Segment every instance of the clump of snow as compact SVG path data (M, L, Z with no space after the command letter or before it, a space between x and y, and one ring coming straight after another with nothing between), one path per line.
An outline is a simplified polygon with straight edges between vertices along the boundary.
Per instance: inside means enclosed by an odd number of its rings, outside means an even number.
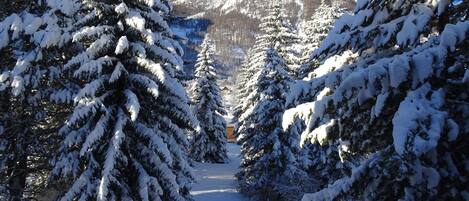
M19 76L14 76L13 79L11 86L12 88L12 92L14 96L19 96L25 89L24 81L23 77Z
M401 155L409 153L419 156L436 147L443 131L447 114L438 110L441 105L440 101L443 99L444 94L442 90L434 91L430 100L427 99L428 94L432 93L430 84L426 84L414 91L409 92L405 100L401 103L399 108L392 121L393 123L393 132L394 146L397 153ZM424 121L430 122L428 125L420 123ZM414 132L420 130L422 131L417 133Z
M122 64L121 62L118 62L115 68L114 69L114 70L110 77L109 82L112 83L119 79L123 72L127 72L125 68Z
M350 62L352 60L358 56L358 54L351 51L347 51L340 55L336 55L329 58L321 65L313 71L309 77L320 77L324 76L333 71L339 70L344 66Z
M141 13L134 12L130 12L129 16L125 19L126 24L133 28L134 28L138 30L144 30L145 28L145 23L146 25L145 19L139 14Z
M456 43L457 44L465 39L466 33L469 28L469 21L464 21L466 22L459 22L456 24L450 24L446 25L446 26L440 37L440 46L444 48L445 49L450 49L451 51L455 51L456 47Z
M427 6L423 4L416 4L412 9L411 13L405 20L401 31L396 35L398 44L403 46L410 45L417 42L418 36L421 31L426 27L426 25L433 15L432 9Z
M28 14L25 16L24 23L27 26L25 27L24 28L25 34L30 35L37 31L39 28L44 22L45 21L41 18L39 17L35 17L32 15Z
M313 143L317 142L322 145L326 142L328 134L329 133L331 128L336 124L336 121L333 119L328 122L323 124L319 126L315 129L309 134L309 138L311 139L311 143Z
M128 41L126 36L122 36L118 41L115 51L116 56L117 55L121 54L129 48L129 41Z
M413 82L412 86L415 87L419 84L424 83L426 79L430 77L433 73L433 67L432 69L434 58L433 56L426 52L424 52L413 56L412 59L414 66L412 76L413 74Z
M8 71L6 72L2 72L4 73L0 74L0 83L2 83L6 81L10 76L9 74L10 74Z
M67 1L61 0L47 0L47 2L48 6L54 9L58 9L59 10L65 14L70 16L71 15L75 13L79 8L80 4L76 2L78 1L76 0L65 0Z
M447 124L449 128L448 137L448 141L452 142L452 141L456 140L459 134L459 130L460 130L458 125L454 120L450 119L448 119L447 122Z
M25 58L24 60L20 59L17 62L12 72L13 77L14 76L17 76L24 72L25 71L31 66L30 59L33 59L31 58Z
M330 93L332 92L332 89L328 87L326 87L321 91L320 91L316 98L316 100L323 100L325 96L326 97Z
M76 103L83 99L87 97L94 97L97 92L103 85L104 83L104 79L98 79L86 84L79 92L74 99Z
M407 57L401 56L397 56L389 65L389 67L390 85L395 88L399 87L400 84L406 80L407 80L407 76L410 69L410 68Z
M317 129L313 131L309 130L313 125L310 124L315 121L324 114L325 110L325 103L329 102L329 97L318 101L305 103L285 111L283 115L282 126L283 129L286 130L292 125L293 125L295 121L299 119L307 123L307 128L301 136L300 146L304 146L310 140L314 142L321 140L322 143L327 137L327 133L328 129L336 123L334 120L332 120L322 125L321 129Z
M120 14L124 14L128 12L129 12L129 8L127 6L123 1L122 3L115 7L115 9L114 9L116 13Z
M124 92L127 98L127 102L126 102L125 106L131 117L131 121L136 121L137 118L139 114L140 108L140 104L137 95L130 90L127 90Z
M304 104L298 105L297 107L287 110L284 112L282 124L283 129L286 130L290 127L289 126L293 125L293 122L298 118L303 119L308 118L310 113L312 112L311 109L314 108L313 104L311 103L306 103Z
M386 101L389 95L389 92L384 92L386 93L379 94L376 101L375 105L372 110L375 117L378 117L380 114L382 110L385 105L385 101Z

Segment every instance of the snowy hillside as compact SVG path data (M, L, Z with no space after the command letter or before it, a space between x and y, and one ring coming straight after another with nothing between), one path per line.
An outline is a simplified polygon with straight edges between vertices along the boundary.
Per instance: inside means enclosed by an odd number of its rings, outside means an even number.
M214 10L219 11L219 14L226 15L232 12L242 14L254 18L260 19L265 12L267 7L274 1L268 0L203 0L177 0L172 3L176 6L183 6L192 5L194 9L201 10ZM282 0L288 6L287 10L294 15L289 15L289 16L302 18L310 16L321 1L322 0ZM353 4L354 0L344 0L344 5L349 6Z
M215 44L216 52L219 59L229 68L233 68L239 66L245 55L248 48L253 45L255 36L259 33L259 20L266 12L268 7L271 3L271 0L175 0L173 3L175 14L182 17L188 17L191 21L204 20L208 20L211 24L206 31L210 34ZM291 17L290 21L294 24L298 24L303 21L310 18L313 13L315 8L320 4L321 0L286 0L286 14ZM193 31L198 24L177 24L177 30L180 30L191 33L197 33L197 35L188 36L188 40L192 43L201 44L200 35L203 35L203 31L199 29L195 32ZM353 8L354 0L343 0L342 5L347 8Z

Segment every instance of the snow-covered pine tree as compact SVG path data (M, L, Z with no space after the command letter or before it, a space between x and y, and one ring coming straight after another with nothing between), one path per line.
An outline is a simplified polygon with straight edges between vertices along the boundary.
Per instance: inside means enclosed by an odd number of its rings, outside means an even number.
M247 87L247 83L252 80L255 74L260 70L258 65L255 63L258 61L257 56L265 51L265 49L271 46L276 50L287 66L286 70L292 75L296 74L299 67L300 59L299 49L300 39L284 12L283 4L276 1L270 5L271 7L266 17L262 18L260 26L261 31L261 35L257 36L255 43L251 49L250 48L245 59L239 70L240 72L239 80L237 84L238 94L238 104L234 110L234 121L237 122L241 114L245 112L242 108L246 98L251 92L251 88ZM238 125L235 129L235 134L238 134Z
M333 0L329 5L325 0L321 0L321 3L309 20L302 24L301 31L300 35L302 39L302 45L303 45L301 62L302 66L298 73L299 73L301 77L310 72L312 68L316 67L319 62L310 60L310 57L314 50L320 46L320 44L325 38L333 26L336 20L345 13L345 9L341 7L339 1Z
M302 28L301 34L302 36L302 42L304 46L303 57L309 57L315 49L319 47L321 42L324 40L330 30L333 26L335 22L345 11L337 0L333 0L331 4L327 4L325 0L321 0L321 4L314 12L309 21L306 21Z
M58 76L58 64L68 51L60 48L69 40L69 36L64 30L67 24L67 17L59 12L55 12L56 8L38 4L35 0L31 2L14 2L8 5L2 5L2 14L7 16L0 23L0 54L2 58L0 62L0 200L21 200L35 198L45 188L48 172L51 168L47 163L52 157L57 143L55 134L67 113L67 108L61 105L53 104L53 100L49 98L55 91L55 81ZM3 8L16 13L3 12Z
M196 78L191 90L191 99L193 106L193 111L200 123L200 130L196 132L190 144L190 155L192 159L199 162L220 163L224 163L228 161L226 146L226 123L224 117L221 115L226 115L226 112L223 107L223 102L220 90L217 81L217 70L214 65L214 59L213 44L208 35L207 35L201 47L201 50L198 56L195 73Z
M444 10L444 6L437 6L446 4L449 1L425 2L418 0L399 1L395 0L389 1L379 1L361 0L358 1L353 15L346 13L338 20L328 36L324 40L319 48L312 55L313 58L327 58L333 55L340 54L348 50L352 50L353 52L374 53L390 49L396 45L401 48L414 47L420 42L419 38L422 34L427 35L432 31L428 26L434 18L434 12L442 13Z
M257 200L298 200L304 191L308 191L304 187L312 188L313 183L305 172L300 168L296 156L298 152L298 136L291 136L282 131L281 126L283 113L285 109L285 103L287 91L292 79L286 71L287 66L283 60L273 48L267 48L255 55L253 62L259 70L248 84L248 88L252 91L247 98L241 110L246 111L240 116L238 132L238 142L241 143L241 150L242 156L241 169L237 176L240 183L240 188L241 192Z
M316 200L392 200L396 199L409 200L462 200L468 197L467 180L469 174L468 163L469 153L461 147L468 147L468 140L465 136L469 133L467 116L469 115L467 96L468 92L460 87L467 84L467 62L463 55L467 54L467 48L469 32L469 22L465 13L455 10L468 10L468 3L444 1L384 1L363 1L358 0L355 15L342 17L313 56L315 58L326 58L325 63L313 71L314 76L307 83L300 81L294 91L303 101L307 95L313 101L302 104L286 112L284 126L285 130L297 124L296 120L301 119L305 121L306 127L302 133L302 142L305 146L311 143L316 147L316 157L328 159L325 161L313 161L312 167L320 167L329 163L346 165L350 164L354 165L350 172L340 168L332 173L342 175L342 179L328 178L321 185L323 189L313 194L304 195L303 201ZM338 158L330 157L328 151L333 151Z
M80 51L64 65L64 70L72 73L75 79L81 83L81 88L74 98L75 109L60 132L64 137L51 179L56 183L64 182L67 186L60 200L179 200L191 200L189 192L192 179L186 151L187 142L186 131L198 124L188 105L188 98L184 89L175 76L176 72L182 70L182 50L165 20L171 9L168 1L118 0L104 1L89 0L85 1L50 1L69 11L77 21L72 36L74 43L82 47Z
M233 112L233 117L234 117L232 121L237 123L239 119L243 112L243 103L246 98L250 93L250 88L247 87L248 82L253 78L255 74L260 69L256 69L257 65L253 65L251 62L255 52L255 48L254 47L250 49L249 49L245 59L238 70L239 73L238 76L235 88L236 88L237 92L236 97L237 98L236 105ZM234 130L234 134L237 135L239 126L236 126Z
M262 51L266 48L271 44L273 44L273 47L278 53L285 62L288 68L287 67L288 72L292 74L296 71L299 66L300 60L300 55L299 51L301 41L296 30L290 22L285 14L285 9L283 3L276 1L271 4L269 10L265 17L261 19L260 29L262 33L256 40L256 43L253 49L254 52Z

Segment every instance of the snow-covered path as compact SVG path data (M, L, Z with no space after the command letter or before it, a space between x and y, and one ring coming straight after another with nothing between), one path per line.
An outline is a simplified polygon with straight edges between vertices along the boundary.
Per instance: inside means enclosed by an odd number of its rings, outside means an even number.
M238 170L240 162L240 148L238 145L231 143L227 143L228 155L231 161L227 164L211 164L195 163L194 171L194 175L196 176L197 183L193 185L191 193L196 201L248 201L248 199L239 194L236 189L236 182L234 175Z

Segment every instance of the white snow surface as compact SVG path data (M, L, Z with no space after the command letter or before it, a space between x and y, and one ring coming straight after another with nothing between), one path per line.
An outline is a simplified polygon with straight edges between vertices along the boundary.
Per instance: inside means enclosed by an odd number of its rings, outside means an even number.
M238 170L241 159L240 156L240 146L232 143L228 143L227 146L229 160L229 163L223 164L199 163L195 163L193 172L196 177L196 184L193 185L191 194L192 194L195 201L246 201L250 200L241 195L237 190L237 182L234 176Z

